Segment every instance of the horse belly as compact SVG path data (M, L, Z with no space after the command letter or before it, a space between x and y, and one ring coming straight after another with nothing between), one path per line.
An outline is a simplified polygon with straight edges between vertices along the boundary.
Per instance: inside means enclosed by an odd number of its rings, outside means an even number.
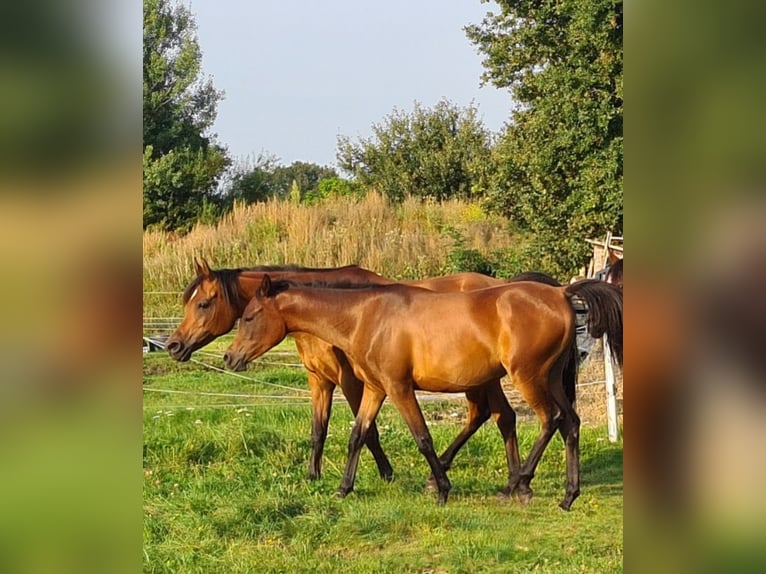
M436 368L421 370L415 370L413 377L415 388L419 390L435 392L464 392L491 381L497 380L506 373L500 365L492 365L486 362L478 361L474 363L454 368Z

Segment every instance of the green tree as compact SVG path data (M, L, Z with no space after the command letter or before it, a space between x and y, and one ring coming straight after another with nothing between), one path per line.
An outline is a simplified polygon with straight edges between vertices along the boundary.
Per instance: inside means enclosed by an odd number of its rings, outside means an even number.
M319 183L325 179L337 177L337 173L332 168L320 166L316 164L297 161L289 166L279 165L276 157L268 155L259 155L255 161L239 163L228 171L228 182L224 184L223 203L229 207L235 200L250 203L261 201L274 197L284 199L290 198L297 191L299 200L308 195L316 195Z
M490 161L491 135L477 116L477 109L473 106L462 109L443 99L432 109L425 108L416 102L412 114L396 110L380 124L373 125L373 137L353 143L348 137L339 136L336 156L340 168L351 175L364 187L376 189L395 200L400 200L410 195L439 200L451 198L468 198L484 192Z
M274 168L272 176L273 180L274 192L277 197L284 198L288 197L292 191L294 182L296 183L303 198L307 194L313 194L317 192L318 184L322 179L337 177L337 172L332 168L307 162L296 161L288 166L278 166Z
M235 200L247 203L262 202L276 195L273 173L277 166L277 160L274 156L261 154L256 159L240 162L230 169L228 173L228 180L223 193L223 202L229 208Z
M544 0L536 3L519 0L498 0L499 14L489 13L480 24L466 27L466 34L485 56L483 80L510 90L518 106L493 152L493 163L497 167L489 205L513 219L533 236L525 263L561 276L572 273L587 260L590 249L583 239L603 235L607 230L622 233L623 134L622 75L622 2L613 0Z
M144 205L143 222L144 228L151 225L166 229L187 229L218 198L215 193L219 179L229 162L225 149L215 142L215 137L208 133L215 119L217 106L224 94L214 88L210 79L201 76L201 51L197 40L195 22L188 8L171 0L144 0L143 43L143 89Z

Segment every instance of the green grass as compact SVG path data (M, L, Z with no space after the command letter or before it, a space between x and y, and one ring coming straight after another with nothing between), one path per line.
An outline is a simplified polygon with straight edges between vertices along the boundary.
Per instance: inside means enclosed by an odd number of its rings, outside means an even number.
M144 361L144 572L170 573L309 572L588 572L622 572L622 444L609 444L602 429L581 429L581 495L568 513L557 508L564 491L564 453L561 441L555 437L544 456L532 485L536 496L528 508L495 496L507 477L499 433L489 422L461 450L449 474L453 487L446 507L438 507L433 493L423 490L428 468L395 408L385 404L380 414L381 441L395 469L394 483L380 481L371 454L363 452L354 493L342 500L335 496L346 457L348 434L353 418L337 392L320 480L310 482L306 477L310 446L310 410L303 371L274 365L253 366L246 374L259 382L210 371L194 363L176 364L163 354L151 353ZM461 400L423 404L437 450L443 450L459 430L465 409ZM533 422L518 426L522 457L528 452L538 431ZM271 356L269 360L295 362L292 356ZM193 394L154 392L146 389L178 390ZM213 351L225 348L227 341L215 341ZM198 395L198 391L246 396ZM296 391L267 385L274 382Z

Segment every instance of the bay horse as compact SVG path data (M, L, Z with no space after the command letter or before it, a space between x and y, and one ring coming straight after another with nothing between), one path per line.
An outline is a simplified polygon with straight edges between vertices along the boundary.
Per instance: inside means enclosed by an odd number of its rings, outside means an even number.
M366 286L306 286L287 281L272 282L267 274L243 313L236 337L223 356L227 368L238 370L282 341L288 334L305 333L324 340L343 351L365 388L349 442L347 463L338 493L343 497L353 490L360 450L385 398L389 396L411 431L419 449L428 462L437 485L439 504L446 503L451 486L444 465L435 452L433 444L414 390L467 393L495 383L506 373L541 421L541 430L524 465L509 457L509 481L505 491L524 496L546 446L558 428L566 439L567 479L565 495L559 506L567 511L579 494L579 419L565 391L563 377L575 340L575 312L571 299L579 296L588 306L587 324L593 337L608 336L615 358L622 364L622 292L603 281L583 280L561 288L533 282L518 282L466 292L444 293L401 284Z
M607 272L605 277L605 281L615 285L621 289L623 288L623 260L621 257L607 268Z
M199 262L195 259L194 264L197 275L185 289L183 297L185 312L183 320L166 342L166 348L171 357L180 361L188 361L193 352L232 329L267 272L274 278L306 282L318 280L365 284L391 284L395 282L371 271L355 266L335 268L307 268L292 266L265 266L242 269L211 269L205 260ZM321 476L321 462L332 405L333 391L336 385L340 387L355 416L362 401L363 384L356 377L343 352L324 341L303 333L294 333L294 337L300 358L307 370L312 402L312 447L308 475L312 479ZM518 464L518 449L515 432L515 415L503 393L499 380L495 384L467 391L468 416L464 427L440 458L445 468L450 468L456 454L473 434L492 416L504 439L509 468ZM462 273L449 276L406 282L411 285L439 291L465 291L503 284L502 280L475 273ZM377 427L374 423L367 434L366 445L373 455L382 479L391 480L394 471L379 442ZM572 348L574 360L568 364L566 378L569 401L574 402L576 371L576 349ZM542 273L526 272L510 280L530 280L559 285L555 279ZM526 503L533 495L529 488L519 498ZM429 485L435 481L430 476Z

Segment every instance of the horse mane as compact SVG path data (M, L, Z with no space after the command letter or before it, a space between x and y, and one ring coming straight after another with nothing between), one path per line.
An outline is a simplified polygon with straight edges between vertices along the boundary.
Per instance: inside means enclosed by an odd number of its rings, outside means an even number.
M342 281L327 281L319 280L303 282L291 280L282 279L271 281L271 287L268 294L271 296L283 291L293 288L316 288L346 290L366 290L385 287L389 287L392 285L384 285L376 283L364 282Z
M238 280L241 273L246 272L318 272L325 271L325 268L318 268L304 267L292 264L285 265L265 265L237 268L229 268L210 270L210 278L219 281L223 287L224 295L229 303L233 303L237 301L239 296L239 289ZM205 277L204 275L197 275L186 288L183 293L183 304L187 303L195 289L199 287ZM336 269L346 269L357 268L357 265L351 264Z
M531 281L557 287L561 286L560 282L551 276L545 273L536 271L530 271L526 272L522 272L514 276L506 281L510 282Z
M320 268L304 267L292 264L288 264L286 265L263 265L244 268L239 269L240 272L275 272L279 271L292 272L317 272L345 270L347 269L358 268L358 265L354 264L347 265L335 268Z

